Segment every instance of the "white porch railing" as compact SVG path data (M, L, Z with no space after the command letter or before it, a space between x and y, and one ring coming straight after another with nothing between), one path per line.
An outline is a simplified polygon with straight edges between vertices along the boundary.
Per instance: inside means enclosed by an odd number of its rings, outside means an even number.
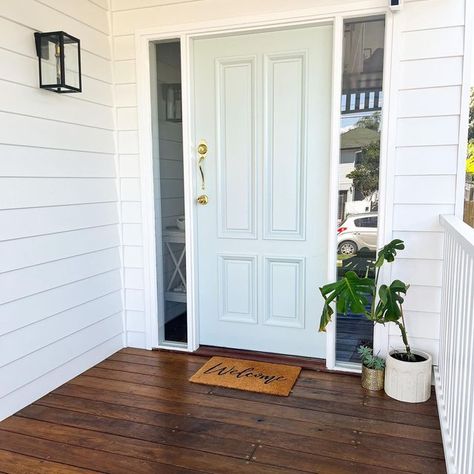
M459 219L453 216L441 216L440 221L445 230L443 288L441 316L439 365L435 370L436 388L439 414L448 474L470 474L474 472L474 327L474 230Z

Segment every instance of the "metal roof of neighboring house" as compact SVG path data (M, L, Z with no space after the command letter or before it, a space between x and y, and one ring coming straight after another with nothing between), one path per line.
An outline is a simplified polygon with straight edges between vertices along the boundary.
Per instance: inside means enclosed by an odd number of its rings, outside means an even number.
M353 149L360 148L367 145L372 142L378 140L380 136L380 133L374 130L360 127L356 127L342 134L341 135L341 149Z

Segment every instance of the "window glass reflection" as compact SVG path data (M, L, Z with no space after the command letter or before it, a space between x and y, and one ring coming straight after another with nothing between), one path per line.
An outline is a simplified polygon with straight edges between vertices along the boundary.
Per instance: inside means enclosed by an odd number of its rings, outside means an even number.
M338 188L337 271L339 279L349 270L355 271L359 276L373 276L377 242L381 113L383 102L382 82L383 78L384 34L384 19L376 17L344 21L344 46L341 109L341 128ZM346 316L337 314L336 358L338 362L360 362L356 349L362 344L371 346L373 342L373 324L362 315L352 314Z

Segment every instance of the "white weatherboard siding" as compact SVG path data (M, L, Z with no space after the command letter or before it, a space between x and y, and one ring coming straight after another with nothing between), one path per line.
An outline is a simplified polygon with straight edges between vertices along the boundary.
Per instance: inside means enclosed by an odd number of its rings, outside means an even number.
M88 368L122 347L122 287L117 182L115 159L115 133L108 1L23 0L19 2L0 2L0 348L0 419L4 418ZM61 95L38 89L38 66L33 35L34 31L50 31L63 30L80 38L82 48L83 94ZM122 159L126 170L128 160L125 155Z
M456 175L458 167L458 145L460 133L461 93L464 45L464 1L427 0L407 3L396 27L400 46L395 85L398 96L395 147L392 151L394 159L393 198L393 236L405 240L407 249L393 266L392 277L401 279L411 284L406 301L406 319L412 346L431 352L437 364L441 296L443 232L439 224L439 214L453 214L455 210L456 192ZM401 342L397 328L391 327L390 332L390 347L400 346Z
M391 270L392 276L402 278L412 284L406 303L407 323L413 346L428 350L437 359L441 288L442 230L438 223L438 214L453 214L455 209L462 76L463 70L464 0L407 0L402 10L394 14L394 32L388 50L393 50L392 78L387 78L385 94L391 98L389 122L386 126L388 147L387 152L387 203L385 211L385 227L382 231L386 238L399 237L406 241L407 249ZM271 15L290 10L336 12L345 9L386 8L387 0L364 1L360 0L301 0L290 2L283 0L243 1L219 0L111 0L113 37L115 52L116 91L119 102L119 134L125 146L120 149L120 173L123 188L136 188L139 178L139 154L137 134L136 65L134 36L136 31L181 23L241 17ZM141 223L140 201L124 217L125 246L124 251L126 273L129 268L135 269L136 282L127 280L126 297L128 343L145 348L144 294L139 284L142 280L143 256L143 231ZM389 339L390 348L401 343L397 331L391 327Z

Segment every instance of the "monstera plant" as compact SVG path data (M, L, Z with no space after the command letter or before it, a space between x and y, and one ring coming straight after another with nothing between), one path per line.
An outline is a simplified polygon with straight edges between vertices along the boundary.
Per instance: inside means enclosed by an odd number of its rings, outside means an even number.
M399 328L404 346L404 350L393 350L387 355L384 384L386 393L391 397L401 401L414 403L423 402L429 399L431 395L431 378L432 358L430 354L417 350L413 350L409 345L403 310L403 304L409 285L399 280L395 280L389 285L379 283L379 278L382 266L387 262L394 262L397 252L406 248L403 241L396 239L385 246L379 251L374 265L375 269L374 277L369 277L369 271L374 269L367 268L365 276L359 276L353 271L349 271L338 281L323 286L320 290L325 301L320 322L320 331L324 331L334 313L333 304L340 315L357 314L364 314L369 320L379 324L394 323Z
M334 302L338 313L346 316L350 313L357 314L364 314L371 322L383 324L394 322L400 330L406 353L399 356L407 361L416 360L409 346L402 305L409 285L399 280L395 280L388 286L384 284L378 285L381 268L385 262L393 262L398 251L403 250L405 246L403 240L395 239L381 249L378 254L375 264L375 278L359 277L355 272L349 271L338 281L326 285L320 288L321 293L325 301L321 317L319 330L324 332L334 312L332 307Z

